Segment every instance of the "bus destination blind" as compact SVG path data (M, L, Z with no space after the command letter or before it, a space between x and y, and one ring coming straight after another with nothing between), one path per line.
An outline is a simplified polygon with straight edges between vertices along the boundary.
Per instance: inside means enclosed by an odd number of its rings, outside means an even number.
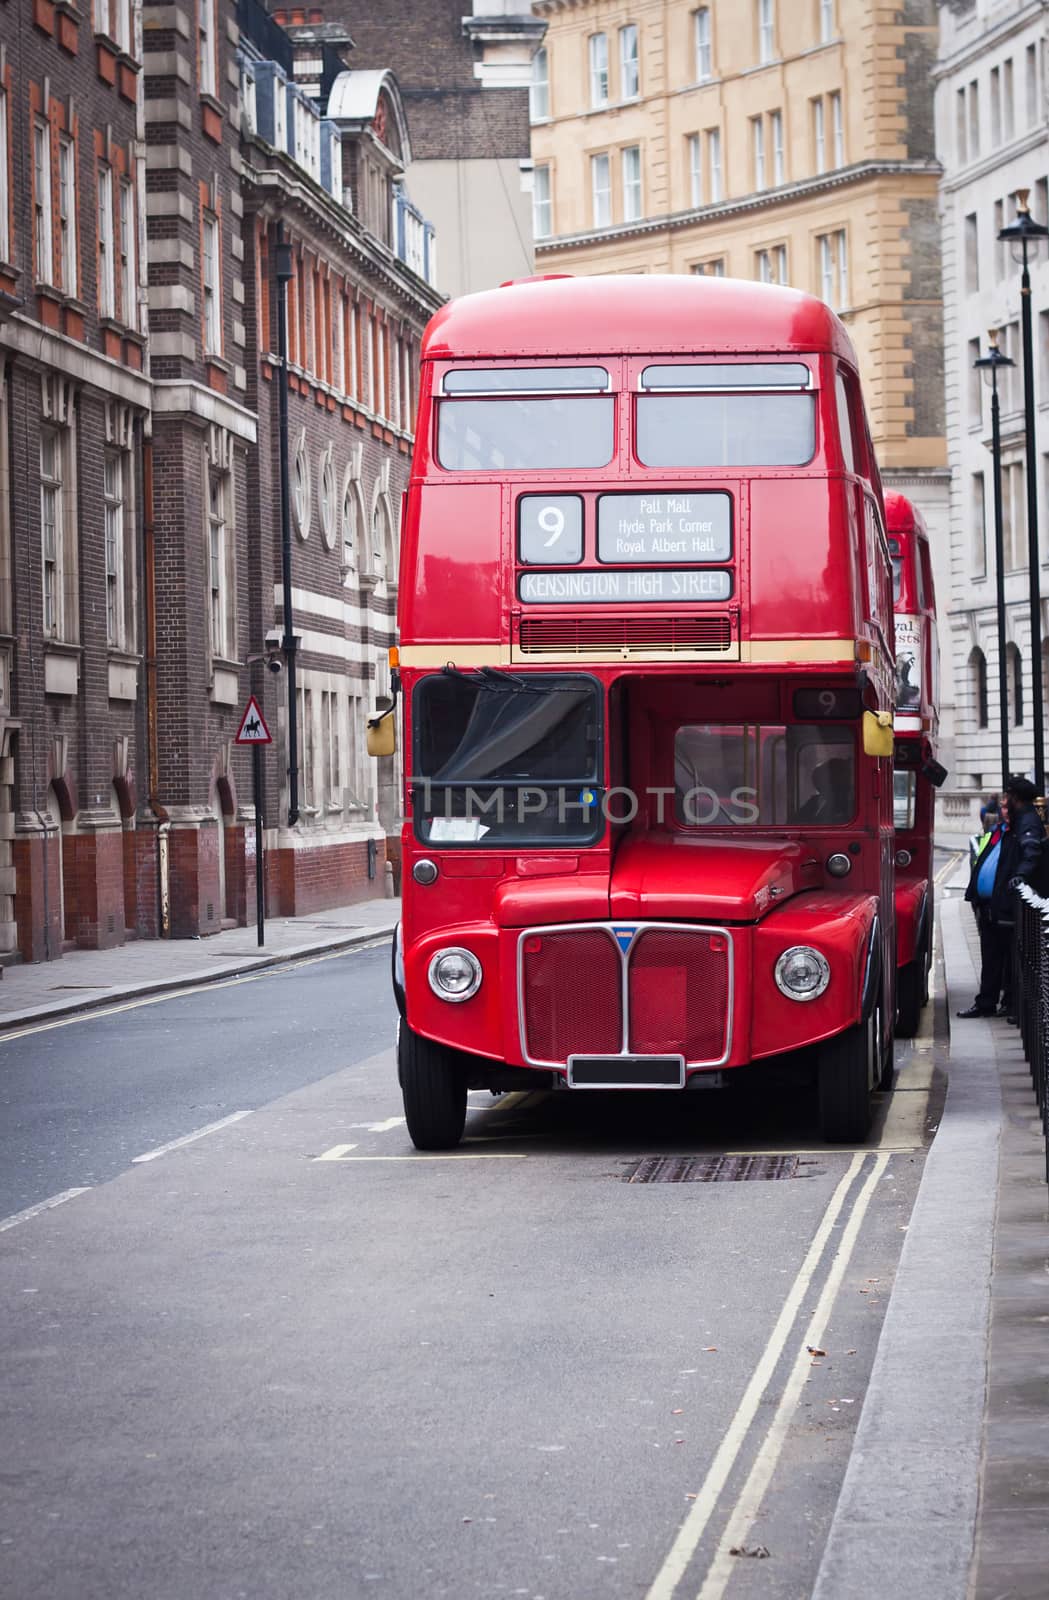
M598 499L597 555L602 563L642 565L720 562L732 558L731 499L723 492L700 492L650 493L636 494L605 494Z
M538 604L604 603L608 604L665 603L725 601L732 596L732 579L729 571L661 568L654 570L577 570L570 572L526 572L519 576L519 597L522 602Z

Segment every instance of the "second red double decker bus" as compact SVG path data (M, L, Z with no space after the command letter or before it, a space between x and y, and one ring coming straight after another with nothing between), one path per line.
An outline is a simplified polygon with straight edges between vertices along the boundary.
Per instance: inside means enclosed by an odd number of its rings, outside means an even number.
M431 323L424 342L417 439L403 535L399 615L407 812L403 835L403 918L395 946L400 1074L410 1135L420 1148L449 1146L462 1135L468 1086L683 1090L812 1046L824 1136L851 1142L867 1133L872 1089L890 1080L894 1008L892 755L893 637L891 582L881 494L851 345L842 324L822 303L795 291L723 280L618 277L531 281L451 302Z

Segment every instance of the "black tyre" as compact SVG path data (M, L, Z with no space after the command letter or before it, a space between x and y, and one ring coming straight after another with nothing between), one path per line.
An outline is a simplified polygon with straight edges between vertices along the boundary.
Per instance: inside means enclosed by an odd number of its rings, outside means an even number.
M822 1043L817 1051L817 1076L820 1132L825 1141L840 1143L859 1143L865 1140L870 1129L871 1115L870 1090L875 1073L880 1074L880 1063L876 1062L878 1034L876 1012L866 1021Z
M452 1148L459 1143L464 1128L467 1098L466 1075L454 1052L414 1033L402 1018L398 1034L398 1071L409 1135L418 1150L435 1150Z
M897 1013L896 1032L900 1038L913 1038L918 1032L925 995L927 980L927 962L923 952L919 952L915 959L897 971Z

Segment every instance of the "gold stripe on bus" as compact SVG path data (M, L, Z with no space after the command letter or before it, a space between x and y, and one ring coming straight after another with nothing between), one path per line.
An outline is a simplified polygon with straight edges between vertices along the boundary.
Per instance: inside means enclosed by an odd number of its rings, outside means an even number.
M744 641L741 646L741 659L746 662L761 664L775 664L812 662L829 663L845 662L852 664L856 659L856 643L853 638L823 640L795 639Z
M401 666L416 667L442 667L449 663L459 667L508 664L511 659L509 646L494 644L464 644L450 642L442 645L429 645L401 646L399 650L399 661Z

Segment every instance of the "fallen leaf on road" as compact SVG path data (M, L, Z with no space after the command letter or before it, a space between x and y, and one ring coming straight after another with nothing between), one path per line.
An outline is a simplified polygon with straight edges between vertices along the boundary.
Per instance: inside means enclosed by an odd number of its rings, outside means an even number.
M810 1346L806 1346L807 1351L814 1357L825 1357L827 1353L826 1350L816 1347Z
M761 1559L768 1558L770 1553L767 1547L760 1545L752 1547L742 1546L731 1547L729 1553L733 1556L743 1556Z
M672 1411L672 1415L679 1415L683 1414L683 1408L677 1408Z
M704 1347L703 1353L716 1353L718 1348L719 1347L713 1346L708 1347Z

